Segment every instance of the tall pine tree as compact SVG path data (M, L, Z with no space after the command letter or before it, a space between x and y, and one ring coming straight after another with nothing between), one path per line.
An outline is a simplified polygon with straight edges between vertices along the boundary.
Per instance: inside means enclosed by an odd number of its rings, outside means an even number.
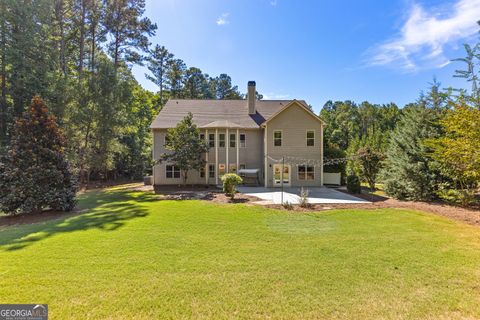
M164 104L163 95L164 89L166 89L166 85L168 81L167 75L174 55L169 52L164 46L156 45L153 50L149 51L149 57L147 58L148 64L148 68L152 75L146 74L147 79L151 80L154 83L159 87L160 99L160 104Z
M149 44L148 36L154 35L157 28L156 24L154 24L146 17L142 17L145 11L145 0L105 0L106 5L105 20L105 25L106 29L111 36L111 40L107 45L109 53L113 59L116 70L122 61L132 63L140 63L142 58L138 51L147 51Z

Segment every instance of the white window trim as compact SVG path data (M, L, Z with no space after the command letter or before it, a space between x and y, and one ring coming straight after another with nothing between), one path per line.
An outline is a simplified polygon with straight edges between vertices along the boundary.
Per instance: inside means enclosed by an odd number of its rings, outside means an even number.
M226 146L226 134L224 133L218 133L218 147L221 148L225 148ZM224 145L222 147L220 144L221 139L220 138L221 134L222 135L224 136L223 143L224 141Z
M272 166L272 180L273 186L280 186L282 183L282 178L283 176L283 181L285 181L284 170L282 173L282 166L283 168L283 169L288 168L288 183L283 182L285 186L291 186L292 182L292 177L294 177L294 175L292 171L292 165L288 164L281 165L283 164L279 163L274 163ZM280 184L276 184L275 181L275 167L280 167Z
M316 175L316 170L315 166L306 164L300 164L302 165L297 165L297 179L300 181L315 181ZM307 168L308 166L313 167L313 173L314 175L312 180L307 179ZM305 179L300 179L300 174L299 167L301 167L304 166L306 171L305 172Z
M208 163L208 172L206 174L209 179L214 179L215 177L216 170L216 166L215 163ZM214 170L213 171L213 177L210 177L210 166L212 166Z
M217 139L215 137L215 133L209 133L207 139L207 141L209 148L214 148L216 145L217 141L216 141ZM210 141L211 143L210 137L212 134L214 138L213 139L213 146L210 146Z
M178 179L181 178L181 171L179 168L178 171L180 176L177 178L176 178L174 173L175 173L176 170L175 169L177 166L170 164L166 164L165 167L165 178L168 179ZM171 166L172 168L172 177L168 177L167 174L168 170L167 172L167 166Z
M238 142L239 140L239 147L241 148L245 148L247 147L246 142L246 133L239 133ZM245 137L244 144L244 146L242 146L240 137L243 135Z
M305 139L306 143L306 146L309 147L315 147L316 143L316 134L314 129L307 129L306 132L306 137L305 135L306 141ZM314 137L313 138L313 145L309 146L308 143L308 132L313 132Z
M277 129L273 130L273 138L272 143L273 147L283 147L283 130L280 130ZM280 146L276 146L275 143L275 134L276 132L280 132L281 134L281 139L280 137L281 142Z
M228 140L228 147L231 148L236 148L237 138L236 133L229 133ZM233 141L235 145L235 146L232 147L231 144L232 140ZM231 138L232 135L236 137L233 140Z

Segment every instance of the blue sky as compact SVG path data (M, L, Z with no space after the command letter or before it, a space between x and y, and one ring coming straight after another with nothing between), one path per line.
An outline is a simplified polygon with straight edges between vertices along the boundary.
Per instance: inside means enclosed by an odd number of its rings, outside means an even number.
M227 72L242 92L246 91L247 80L256 80L258 92L271 99L304 99L318 111L327 100L352 100L359 102L367 100L373 103L385 103L394 102L401 106L416 99L421 91L426 89L434 76L441 82L442 86L466 87L464 80L451 77L455 69L464 66L450 59L464 56L463 43L475 43L479 38L476 20L480 20L480 0L429 1L391 0L387 1L371 0L354 1L328 0L307 1L293 0L147 0L146 16L158 24L157 33L151 43L164 45L177 57L183 59L188 66L196 66L212 76ZM156 91L155 85L144 78L145 68L133 67L135 76L145 88Z

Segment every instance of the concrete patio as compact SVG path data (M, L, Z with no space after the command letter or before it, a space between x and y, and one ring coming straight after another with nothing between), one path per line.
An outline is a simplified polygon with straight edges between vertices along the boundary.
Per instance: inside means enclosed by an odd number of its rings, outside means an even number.
M308 202L312 204L349 204L370 203L370 202L330 188L322 187L309 187L304 189L309 191ZM282 193L280 188L251 187L239 186L237 190L245 195L254 196L263 200L264 204L282 204ZM290 187L284 188L283 197L283 201L293 204L299 204L301 188L295 188Z

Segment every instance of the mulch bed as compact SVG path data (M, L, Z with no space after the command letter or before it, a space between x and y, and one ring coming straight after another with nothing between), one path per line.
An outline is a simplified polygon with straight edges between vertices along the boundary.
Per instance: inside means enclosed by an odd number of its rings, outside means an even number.
M220 203L244 203L248 204L257 201L262 200L256 197L243 194L240 193L236 194L233 200L228 197L224 194L220 192L216 192L218 193L212 193L212 197L209 200L213 202Z
M399 208L423 211L443 216L452 219L465 222L471 225L480 226L480 209L470 209L453 206L438 202L428 202L402 201L376 195L368 194L354 194L352 195L372 202L363 204L312 204L307 208L303 208L298 205L293 205L293 211L305 212L331 210L332 209L370 209ZM237 194L233 200L223 194L220 189L214 187L196 186L157 186L155 191L159 195L158 200L199 200L210 201L216 203L242 203L252 205L261 199L243 194ZM0 226L20 225L41 222L53 219L76 215L81 213L80 209L68 213L51 211L45 211L39 214L29 214L13 216L0 216ZM147 192L153 192L153 186L146 186L139 184L126 187L126 189ZM287 210L282 205L270 204L265 207L282 210ZM338 191L345 192L345 190L337 189Z
M213 186L195 185L180 186L174 185L167 185L163 186L155 186L155 193L159 195L159 200L203 200L218 203L247 203L262 200L256 197L245 195L240 193L236 194L233 200L223 194L222 190ZM140 185L131 188L132 190L139 191L153 191L153 187Z

